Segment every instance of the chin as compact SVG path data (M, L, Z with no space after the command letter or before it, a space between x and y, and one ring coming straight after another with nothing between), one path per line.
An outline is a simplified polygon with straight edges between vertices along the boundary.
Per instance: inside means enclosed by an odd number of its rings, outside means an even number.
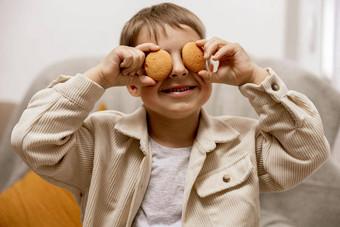
M168 118L177 119L182 119L190 117L198 116L200 111L201 107L197 108L187 108L183 107L181 108L177 108L171 109L167 111L166 110L166 115Z
M166 106L163 108L154 108L146 106L145 106L149 115L152 115L156 117L171 119L175 120L184 119L186 118L196 116L194 115L199 114L201 107L195 107L184 105L173 105L175 104L171 105L171 108L167 108L170 106Z

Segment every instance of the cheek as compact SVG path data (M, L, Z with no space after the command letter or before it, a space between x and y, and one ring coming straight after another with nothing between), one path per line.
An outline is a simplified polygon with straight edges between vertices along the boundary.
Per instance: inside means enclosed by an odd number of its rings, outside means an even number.
M140 93L142 101L146 104L151 104L155 102L155 98L157 95L157 90L155 88L151 87L143 87L140 89Z
M212 91L212 84L210 83L208 84L206 84L201 87L202 97L202 102L205 102L202 105L208 101L211 95Z

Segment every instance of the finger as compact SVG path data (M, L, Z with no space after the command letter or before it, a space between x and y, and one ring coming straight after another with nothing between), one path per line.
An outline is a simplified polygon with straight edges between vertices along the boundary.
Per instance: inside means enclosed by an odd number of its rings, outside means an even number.
M204 47L205 43L206 45L207 40L206 39L203 39L195 41L196 45L200 47Z
M160 50L160 47L157 45L153 43L145 43L138 45L134 48L136 48L140 50L145 53L146 52L156 51Z
M211 56L212 54L212 50L211 52L213 42L217 39L215 38L215 37L208 40L205 41L207 42L205 42L203 47L204 51L204 57L207 61Z
M143 72L143 66L145 59L146 56L145 55L141 50L139 53L139 57L137 65L136 72L138 75L138 72L142 71ZM141 73L143 74L145 73ZM139 75L141 75L140 73Z
M120 68L126 68L130 66L132 64L133 60L133 54L132 54L130 49L129 49L125 50L125 51L121 53L121 59Z
M218 50L214 55L212 59L218 61L216 60L221 60L225 58L228 58L233 56L240 50L240 46L236 44L233 44L229 43Z
M139 45L134 48L131 48L130 51L131 57L127 58L126 62L122 62L125 63L120 66L126 68L122 70L122 74L127 75L136 75L140 68L142 68L145 58L145 54L144 52L156 51L160 49L160 47L155 44L151 43L146 43Z
M128 75L126 74L134 75L138 69L141 65L144 60L144 53L136 49L131 49L127 52L129 52L129 56L124 59L120 66L125 69L121 71L123 75Z
M141 51L137 49L134 49L136 53L135 53L134 57L134 61L133 62L129 68L129 75L136 75L139 70L140 72L140 68L141 69L144 62L145 56L144 52Z
M205 53L205 59L210 59L211 56L215 55L216 52L222 47L228 44L227 43L227 42L223 40L217 39L212 39L207 42L204 47Z

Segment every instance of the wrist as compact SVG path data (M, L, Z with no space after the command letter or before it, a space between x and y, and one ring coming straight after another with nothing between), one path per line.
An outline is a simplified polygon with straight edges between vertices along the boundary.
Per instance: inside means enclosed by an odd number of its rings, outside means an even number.
M263 68L256 65L250 78L251 78L250 82L255 84L258 85L262 83L266 78L266 77L270 75L269 71Z
M86 71L83 75L89 79L96 83L105 89L109 87L105 84L108 84L101 78L103 78L102 75L99 64L96 66Z

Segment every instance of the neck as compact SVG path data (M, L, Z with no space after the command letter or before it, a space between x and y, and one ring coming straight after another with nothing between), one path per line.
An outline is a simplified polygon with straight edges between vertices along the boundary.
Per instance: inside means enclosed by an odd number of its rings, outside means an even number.
M156 113L148 112L148 126L149 136L158 143L164 146L172 148L187 147L192 145L195 139L198 126L199 122L199 116L200 112L198 111L191 115L184 118L178 119L169 118L164 116L159 115Z

